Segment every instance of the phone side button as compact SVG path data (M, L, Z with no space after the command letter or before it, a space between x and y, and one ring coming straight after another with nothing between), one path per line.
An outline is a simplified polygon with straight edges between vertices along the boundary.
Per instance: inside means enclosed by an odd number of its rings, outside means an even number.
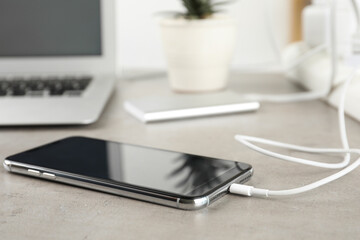
M36 170L30 169L27 170L30 175L36 176L40 176L40 172Z
M53 174L44 172L43 174L42 172L42 176L45 178L50 179L54 179L57 177Z

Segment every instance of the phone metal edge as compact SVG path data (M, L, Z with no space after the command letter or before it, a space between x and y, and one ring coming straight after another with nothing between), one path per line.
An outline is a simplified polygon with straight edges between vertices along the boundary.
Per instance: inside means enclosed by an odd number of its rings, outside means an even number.
M181 199L180 198L178 207L179 209L188 210L198 210L204 208L208 206L217 200L226 195L229 191L229 187L234 183L243 183L250 179L253 174L253 169L251 166L250 170L229 182L214 192L207 196L201 197L203 198L191 199Z
M88 189L113 194L138 200L163 205L184 210L198 210L206 207L228 193L228 190L231 184L235 183L246 182L253 174L253 168L233 180L214 192L207 196L192 199L178 198L170 196L132 188L109 183L104 181L101 181L84 176L54 170L31 165L15 162L5 159L3 163L4 168L9 172L30 176L51 181L63 183ZM39 171L39 175L36 176L28 172L29 169ZM44 173L49 174L54 174L56 178L52 179L45 177Z

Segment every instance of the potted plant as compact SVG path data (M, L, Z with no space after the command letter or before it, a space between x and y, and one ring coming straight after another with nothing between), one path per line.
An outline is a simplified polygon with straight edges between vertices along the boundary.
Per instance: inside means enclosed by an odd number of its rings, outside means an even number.
M213 0L181 0L187 12L167 17L162 18L160 22L162 33L163 44L168 65L168 75L172 89L178 92L199 92L220 90L226 88L230 62L233 55L236 39L236 26L235 21L226 15L218 14L218 7L228 2L220 2Z

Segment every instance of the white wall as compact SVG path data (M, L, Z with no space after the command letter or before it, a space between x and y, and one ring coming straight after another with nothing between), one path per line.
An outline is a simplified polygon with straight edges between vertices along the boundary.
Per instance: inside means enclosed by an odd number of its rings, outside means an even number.
M129 1L121 0L117 0L117 27L118 35L117 46L118 66L125 70L135 68L158 69L165 69L166 65L162 49L160 34L160 30L153 16L157 12L173 10L178 11L182 11L181 0L133 0ZM269 42L265 26L263 4L267 1L271 11L271 17L281 46L284 47L289 38L291 7L291 0L239 0L225 7L230 15L237 19L239 25L238 44L233 63L233 67L237 68L255 64L259 64L273 62L276 58Z

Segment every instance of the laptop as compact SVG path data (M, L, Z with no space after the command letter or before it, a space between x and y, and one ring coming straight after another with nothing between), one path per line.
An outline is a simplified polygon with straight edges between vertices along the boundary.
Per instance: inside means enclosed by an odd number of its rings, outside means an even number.
M0 0L0 126L37 125L66 125L89 124L97 121L114 88L115 81L114 18L114 0Z

